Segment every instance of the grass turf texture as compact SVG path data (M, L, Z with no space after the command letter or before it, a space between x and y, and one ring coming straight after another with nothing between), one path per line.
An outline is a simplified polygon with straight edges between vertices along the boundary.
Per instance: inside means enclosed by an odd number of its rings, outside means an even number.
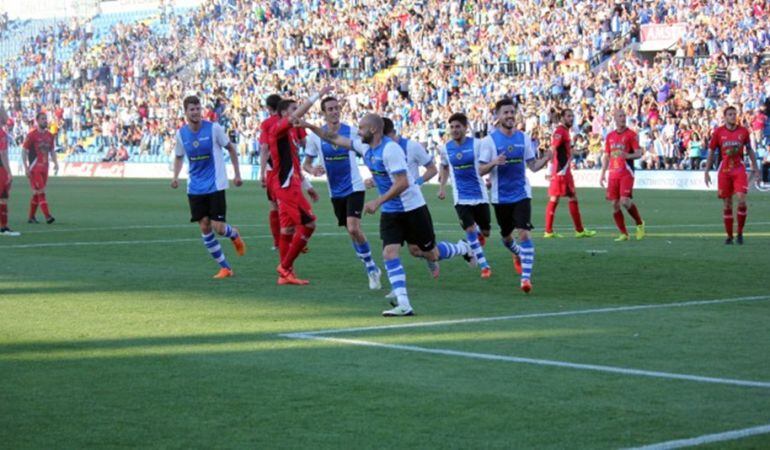
M610 209L598 188L579 191L585 224L601 231L595 239L573 239L566 202L558 207L556 223L565 239L542 240L545 191L534 190L535 255L534 294L525 297L512 274L511 259L494 232L485 249L495 274L486 281L460 259L443 262L440 280L431 279L424 263L401 253L417 318L381 319L385 291L369 292L363 270L343 229L335 227L330 204L325 196L315 207L320 227L296 265L298 274L311 280L309 287L275 286L277 255L271 251L264 192L252 182L228 192L229 222L240 227L249 249L245 258L236 257L228 240L219 238L237 276L229 280L211 280L217 268L202 246L196 224L189 224L185 191L168 189L166 181L51 179L48 198L57 223L51 226L23 224L30 192L20 181L11 196L11 226L24 234L21 238L0 238L0 436L4 448L164 447L181 448L404 448L619 448L770 424L770 389L652 378L292 339L280 335L302 331L727 298L768 294L767 257L770 246L770 196L751 193L745 245L728 247L722 244L721 205L712 192L637 191L637 204L648 225L649 239L616 244ZM383 343L769 382L770 300L664 309L347 333L335 337ZM439 239L455 241L463 237L450 201L435 200L435 187L425 187ZM710 446L714 448L768 448L770 434ZM378 265L382 267L376 217L363 219Z

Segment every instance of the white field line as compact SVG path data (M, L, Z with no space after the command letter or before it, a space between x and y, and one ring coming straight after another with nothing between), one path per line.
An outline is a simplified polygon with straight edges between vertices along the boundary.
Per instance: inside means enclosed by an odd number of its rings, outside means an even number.
M740 439L753 436L770 433L770 424L760 426L700 436L692 438L668 441L634 448L628 450L666 450L682 448Z
M24 234L39 234L62 233L101 231L109 231L157 229L166 229L189 228L195 226L188 223L186 224L146 225L131 225L108 227L66 228L59 228L59 224L54 228L42 230L29 230L24 232ZM722 224L714 222L706 224L681 224L661 225L651 224L646 226L647 229L667 229L672 228L676 229L701 228L716 228L721 230ZM267 227L267 221L261 224L231 224L240 228L261 227ZM457 226L459 230L459 224L454 222L434 222L434 226ZM598 226L590 228L597 230L615 230L615 226ZM325 223L318 223L319 226L337 227L336 223ZM748 225L770 225L770 222L752 222ZM571 230L573 227L566 226L556 227L556 229L563 230ZM363 226L369 225L376 227L377 223L367 223L364 220Z
M610 366L574 363L562 361L529 358L491 354L429 348L409 345L389 344L363 340L337 338L308 334L297 333L284 336L296 339L316 340L350 345L381 348L413 352L451 356L475 359L555 367L637 376L690 381L704 383L710 383L770 389L770 382L766 382L732 379L644 370Z
M600 308L554 312L537 313L461 319L426 322L405 323L391 325L332 329L283 334L287 337L294 337L294 335L311 336L375 331L427 327L511 320L587 315L645 310L672 308L710 305L743 302L770 300L770 295L762 295L722 299L689 301L669 303Z

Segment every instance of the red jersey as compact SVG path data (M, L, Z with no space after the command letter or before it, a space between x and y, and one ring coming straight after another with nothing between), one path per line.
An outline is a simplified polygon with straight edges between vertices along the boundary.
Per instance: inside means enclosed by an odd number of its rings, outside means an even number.
M552 175L565 174L570 171L571 145L570 134L569 130L563 125L559 125L554 132L551 143L551 147L554 151L551 165L552 169Z
M719 149L721 154L721 162L719 167L719 171L729 171L737 167L745 168L743 163L744 149L750 147L750 132L746 127L738 126L732 130L728 129L725 125L716 128L712 134L709 145L709 149L713 151Z
M263 121L260 125L260 134L259 141L260 145L269 145L269 141L268 137L270 128L280 119L280 115L276 114L273 114ZM271 157L268 153L266 161L266 171L272 170L272 166Z
M278 118L270 127L267 134L271 160L273 169L276 173L280 186L284 187L288 186L292 178L302 181L301 169L298 151L300 141L306 138L306 131L302 128L296 128L291 125L288 118Z
M28 160L30 167L39 167L47 169L49 154L54 148L54 136L48 131L41 131L36 128L29 133L23 144L23 148L28 151Z
M633 175L634 170L633 161L625 158L626 154L634 153L639 149L638 136L633 130L627 128L622 132L614 130L607 135L605 146L605 152L609 157L609 171L611 177L626 174Z
M8 136L6 132L1 128L0 129L0 154L5 153L7 153L8 147ZM0 170L4 170L3 164L2 162L2 158L0 158Z

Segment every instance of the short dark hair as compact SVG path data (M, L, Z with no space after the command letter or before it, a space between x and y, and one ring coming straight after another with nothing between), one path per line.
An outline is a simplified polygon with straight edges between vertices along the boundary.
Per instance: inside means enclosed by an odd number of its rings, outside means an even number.
M383 123L383 135L387 136L395 131L395 128L394 123L391 119L387 117L382 117Z
M36 114L35 119L38 120L39 120L40 117L43 116L47 117L47 115L45 111L40 111Z
M266 98L265 102L266 106L273 110L277 110L278 106L282 99L282 97L278 94L271 94Z
M276 109L278 113L282 113L282 112L287 110L291 105L296 103L296 101L291 99L282 99L278 104Z
M322 100L320 106L322 111L325 112L326 110L326 103L332 102L334 101L338 101L338 99L336 97L332 96L328 96Z
M187 109L189 105L199 105L201 104L200 100L197 96L193 95L189 96L187 96L183 101L183 106L185 110Z
M731 106L727 106L723 111L723 114L727 114L728 111L733 110L737 112L737 108L735 106L729 105Z
M514 102L513 101L510 97L504 97L504 98L496 102L494 110L496 114L497 113L498 113L502 107L507 106L515 106Z
M454 113L448 118L448 123L456 122L460 122L464 127L468 127L468 119L466 115L462 113Z

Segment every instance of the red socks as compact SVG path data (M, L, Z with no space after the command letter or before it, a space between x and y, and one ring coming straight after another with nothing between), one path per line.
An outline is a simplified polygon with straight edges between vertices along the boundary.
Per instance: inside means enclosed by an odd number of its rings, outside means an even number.
M291 269L298 256L304 248L315 230L315 227L311 228L301 225L296 227L296 230L291 241L291 245L286 254L282 254L281 265L284 269Z
M45 193L40 193L42 194L38 194L38 204L46 219L50 217L51 217L47 202Z
M556 208L558 203L551 201L547 204L546 210L545 223L546 221L545 230L546 233L553 233L553 226Z
M723 211L723 217L725 229L728 238L733 239L733 215L732 208L725 208Z
M642 225L643 222L641 217L635 204L632 204L630 208L628 210L629 213L635 221L637 226L638 225Z
M273 244L277 249L280 245L280 226L279 215L277 210L271 210L269 213L269 222L271 233L273 237Z
M743 231L747 218L747 205L739 205L737 209L737 234L742 236Z
M0 204L0 228L4 228L7 227L8 221L8 215L7 204Z
M35 217L37 211L38 203L38 196L37 194L33 194L31 198L30 203L29 218L32 219Z
M584 231L584 229L578 203L577 201L569 201L569 209L575 228L575 230L579 233Z
M279 243L278 247L279 251L279 261L282 261L288 253L291 246L292 241L293 237L293 234L279 234Z
M617 227L619 231L623 234L627 235L628 233L624 220L623 214L621 210L614 212L613 217Z

